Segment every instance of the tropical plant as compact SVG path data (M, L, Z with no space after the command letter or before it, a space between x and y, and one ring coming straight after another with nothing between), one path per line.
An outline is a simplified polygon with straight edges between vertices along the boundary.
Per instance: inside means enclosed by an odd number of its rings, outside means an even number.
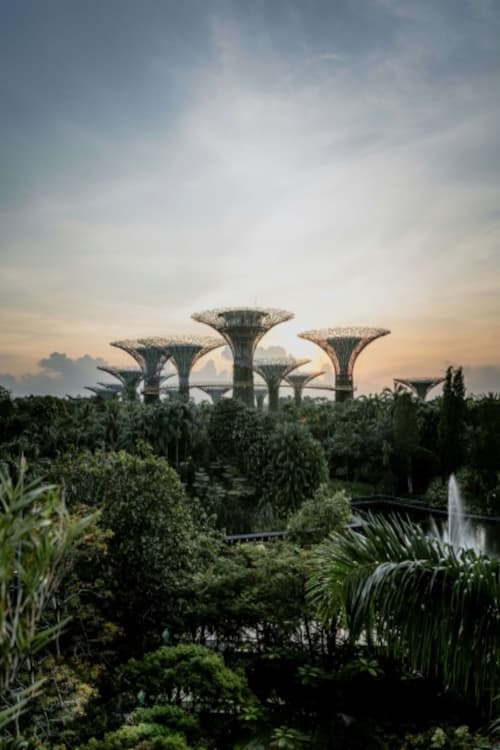
M0 472L0 697L6 709L0 716L0 728L26 708L30 698L36 693L41 684L38 679L36 657L62 630L66 620L60 618L54 623L46 620L47 610L54 607L56 593L63 575L67 572L67 559L69 550L78 540L87 526L94 520L95 515L74 520L68 514L59 489L52 485L42 484L39 480L27 481L25 468L22 464L17 482L7 475Z
M351 639L356 642L363 637L376 648L402 661L415 671L441 679L445 685L458 691L479 705L488 708L499 687L500 639L500 561L468 549L457 549L423 533L421 528L397 516L384 517L369 515L363 534L350 529L333 535L317 551L316 569L311 582L311 595L323 617L331 616L340 591Z

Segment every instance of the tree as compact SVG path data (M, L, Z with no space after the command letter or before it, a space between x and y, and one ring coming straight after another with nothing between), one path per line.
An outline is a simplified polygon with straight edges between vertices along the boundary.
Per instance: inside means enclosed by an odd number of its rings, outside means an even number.
M350 498L344 490L332 492L327 484L322 484L316 491L312 499L305 501L298 511L290 519L287 526L288 536L291 540L307 546L318 543L332 532L343 528L352 518Z
M497 626L500 615L500 561L469 549L457 549L423 533L420 527L398 517L369 516L363 534L350 530L335 534L323 544L317 554L316 569L311 582L311 594L322 616L331 616L332 602L337 603L336 593L340 592L352 641L356 643L363 634L378 649L402 661L412 670L441 680L448 687L456 690L488 710L500 686L500 633Z
M465 459L466 406L465 397L465 389L462 368L455 369L448 367L446 374L441 403L439 426L439 436L442 470L444 476L446 477L455 472L461 467Z
M413 481L412 460L418 445L417 408L409 393L403 393L398 395L395 399L393 415L393 445L395 453L400 459L404 467L406 477L408 494L413 495Z
M303 425L282 423L278 425L270 437L267 458L263 473L264 487L263 503L270 503L272 509L279 515L285 515L298 509L305 500L312 497L315 491L328 477L327 465L321 446Z
M153 652L148 653L141 660L133 659L129 662L126 672L134 695L142 691L147 706L172 705L182 707L195 714L225 712L236 715L252 697L244 677L227 667L222 656L205 647L193 644L184 644L176 646L164 646Z
M26 481L25 470L21 465L19 480L15 483L6 474L0 474L0 692L2 704L12 707L6 718L16 718L20 710L26 707L26 700L32 697L38 686L36 657L60 632L66 622L61 619L54 624L46 620L47 610L52 604L62 578L67 571L68 553L94 518L90 516L77 520L70 518L58 488L35 481Z
M102 509L101 525L113 533L108 543L107 582L112 593L115 619L125 630L130 646L137 642L147 642L150 637L158 637L165 627L175 629L184 589L197 565L198 531L203 525L203 513L197 508L195 521L195 510L190 503L177 474L164 459L153 456L139 457L120 452L97 454L85 453L68 456L53 467L52 474L62 482L70 505L81 504Z

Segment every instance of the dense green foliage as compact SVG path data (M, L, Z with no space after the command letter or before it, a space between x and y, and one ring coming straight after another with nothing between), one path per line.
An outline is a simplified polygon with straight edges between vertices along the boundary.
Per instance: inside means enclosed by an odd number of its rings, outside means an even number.
M332 492L327 484L322 484L315 492L312 498L304 502L296 513L289 519L287 528L288 538L301 544L309 546L319 542L334 531L341 529L352 520L352 515L349 495L343 490Z
M449 554L412 526L344 536L342 529L351 519L350 495L394 495L444 505L448 470L455 469L470 509L500 516L500 400L494 395L466 399L461 370L449 371L443 397L424 404L398 391L339 403L305 398L300 407L286 400L277 413L262 412L226 398L214 406L171 399L158 404L41 397L14 399L0 391L0 462L9 468L16 488L21 455L27 458L30 476L61 486L69 511L75 519L94 514L58 574L36 629L39 646L1 641L0 669L21 655L14 691L44 677L43 686L17 724L21 738L0 741L5 750L246 750L285 748L389 750L433 746L472 748L479 717L498 687L496 630L498 562L468 553ZM60 496L52 489L36 496L31 514L3 512L4 538L21 539L30 522L33 550L47 533ZM288 529L285 540L229 545L224 535ZM4 550L17 577L25 568L16 566L22 546L14 542ZM13 602L19 588L2 573L3 594Z
M92 521L92 517L71 520L58 488L35 481L25 481L24 467L21 467L19 482L15 483L6 475L0 473L0 700L4 710L0 712L0 729L28 709L30 701L40 687L37 658L52 640L59 636L65 623L59 616L54 623L47 619L47 609L57 607L56 593L62 578L67 569L69 552Z
M50 475L62 483L69 506L99 507L101 511L101 527L111 532L105 549L106 559L102 572L112 605L112 618L123 630L128 642L140 641L144 645L166 628L173 630L184 603L185 593L197 564L197 558L201 554L200 537L203 531L203 514L188 498L177 474L164 459L149 455L145 457L132 456L124 452L114 453L83 453L66 456L54 463Z

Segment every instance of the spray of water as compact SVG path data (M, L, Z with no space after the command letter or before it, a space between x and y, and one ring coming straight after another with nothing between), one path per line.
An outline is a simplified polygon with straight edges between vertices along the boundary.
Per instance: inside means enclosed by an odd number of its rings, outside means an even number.
M443 543L449 544L454 550L463 549L472 549L478 552L484 552L484 540L478 539L470 525L470 522L465 518L463 502L458 484L454 475L451 475L449 480L448 489L448 515L447 522L441 530L437 526L433 518L432 521L432 533Z

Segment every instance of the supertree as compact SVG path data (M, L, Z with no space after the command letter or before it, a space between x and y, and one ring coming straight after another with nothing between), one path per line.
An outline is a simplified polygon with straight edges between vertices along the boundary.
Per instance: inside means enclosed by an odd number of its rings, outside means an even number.
M84 388L94 393L98 397L107 400L117 398L117 392L113 390L102 386L99 385L95 386L85 386Z
M224 338L215 338L192 336L176 336L165 338L148 339L148 342L153 343L163 347L168 351L177 370L179 381L179 386L178 391L180 396L185 399L189 398L189 379L191 371L195 363L209 352L225 344Z
M300 406L302 402L302 395L304 387L306 387L309 382L323 374L324 374L325 370L319 370L311 373L301 372L303 373L290 373L285 379L288 384L291 385L294 391L295 406Z
M269 409L275 412L278 408L279 389L281 381L291 372L298 367L310 362L309 358L297 360L289 357L287 358L277 359L259 360L254 363L254 369L265 381L268 389L269 399Z
M254 392L256 403L257 409L262 410L263 409L264 399L268 392L267 386L254 385Z
M145 402L155 402L159 400L161 371L171 355L165 348L154 343L149 344L147 339L142 339L138 340L125 340L113 342L110 345L119 348L125 351L133 357L139 365L143 374L144 384L143 394Z
M308 331L298 334L301 338L312 341L324 350L330 358L336 374L336 382L335 386L336 400L341 401L352 399L354 390L353 377L354 364L362 350L374 340L390 333L388 329L376 328L350 327L340 327Z
M197 388L209 395L211 399L214 404L221 400L228 391L232 389L232 384L199 384L197 383L192 386Z
M142 370L134 368L125 368L106 366L98 366L98 369L115 377L123 384L123 397L127 400L137 400L137 388L143 377Z
M258 343L269 330L278 324L293 318L293 314L284 310L257 308L221 308L192 314L192 318L197 321L209 325L219 332L229 345L232 351L234 360L233 367L233 398L241 400L249 406L254 406L253 356Z
M401 378L394 378L394 383L403 385L413 391L414 393L420 400L425 401L428 394L431 390L446 379L442 376L436 377Z

